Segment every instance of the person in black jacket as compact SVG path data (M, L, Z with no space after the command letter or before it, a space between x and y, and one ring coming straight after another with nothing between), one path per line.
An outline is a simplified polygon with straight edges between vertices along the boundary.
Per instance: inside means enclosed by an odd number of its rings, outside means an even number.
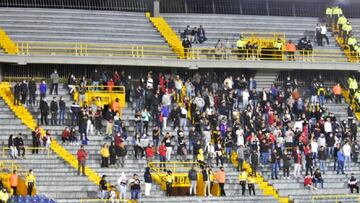
M12 159L15 159L17 156L16 148L14 144L14 139L12 134L11 133L8 139L8 147L10 150L10 155Z
M258 155L256 151L254 150L253 150L250 156L251 163L252 173L253 176L256 177L256 173L258 166Z
M20 157L20 150L22 150L22 156L24 159L25 155L25 149L23 140L21 136L21 133L19 133L15 139L13 141L18 153L18 157Z
M20 84L17 82L14 87L14 91L13 89L14 95L14 105L19 105L20 101L21 89Z
M144 174L145 188L145 195L146 197L150 196L151 189L152 183L152 179L150 171L150 167L146 167Z
M66 105L65 101L64 101L62 96L61 96L58 104L59 106L60 111L59 112L59 124L61 125L65 125L65 119L66 109Z
M48 125L48 119L47 121L49 111L49 107L45 99L43 99L45 98L41 99L40 104L41 121L41 125L43 125L44 124L44 120L46 125Z
M286 152L286 150L283 154L282 158L283 160L283 173L284 179L290 179L289 173L289 169L291 165L291 161L290 163L291 158L291 154Z
M52 99L50 106L51 116L51 125L57 125L57 120L58 108L58 104L56 100L56 97L53 97L53 101Z
M29 105L35 105L36 97L36 84L33 78L29 81L28 85L29 95L29 102L28 100Z
M107 183L106 179L106 175L103 175L99 183L99 188L101 193L100 198L103 199L107 199L108 197Z
M21 98L21 103L24 104L26 103L26 100L28 92L28 87L25 80L20 84Z
M306 156L306 174L308 174L309 170L312 177L313 174L313 169L312 171L313 163L313 158L311 153L308 153Z
M116 165L115 164L116 158L116 152L115 148L114 141L112 141L109 148L110 157L110 161L109 165L112 166Z
M32 148L32 154L36 154L34 153L38 154L39 150L40 149L35 149L36 148L40 147L41 143L40 144L41 135L38 127L36 127L34 131L32 133L32 141L34 149L33 150Z

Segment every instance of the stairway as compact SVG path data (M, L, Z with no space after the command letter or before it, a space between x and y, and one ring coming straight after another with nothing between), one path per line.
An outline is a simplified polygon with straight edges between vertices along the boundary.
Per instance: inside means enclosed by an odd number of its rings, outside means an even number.
M26 159L17 159L13 161L22 168L26 170L33 169L35 175L37 179L37 186L38 194L46 195L48 197L55 200L60 203L65 202L74 202L74 199L79 199L84 198L95 197L97 186L90 182L87 177L78 176L76 175L77 171L67 164L60 158L51 152L49 157L46 153L42 152L36 155L32 155L30 151L26 151ZM0 142L2 143L2 147L7 147L7 145L9 134L15 134L22 133L25 145L26 146L32 146L32 142L31 131L20 122L4 102L3 100L0 100ZM5 155L1 150L1 156L8 160L8 151L5 151Z
M261 70L257 71L254 77L255 82L256 80L257 86L257 91L262 91L262 89L269 90L276 80L278 76L279 72L275 70Z

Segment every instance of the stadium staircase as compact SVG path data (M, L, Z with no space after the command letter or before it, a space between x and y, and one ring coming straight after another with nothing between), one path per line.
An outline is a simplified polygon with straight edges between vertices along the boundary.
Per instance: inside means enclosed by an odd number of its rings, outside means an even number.
M48 196L53 199L55 199L59 202L72 202L76 199L95 197L100 177L90 168L86 166L86 173L87 177L76 176L77 172L77 164L76 157L71 155L62 146L57 143L56 139L53 139L51 146L52 152L43 150L37 155L28 155L27 159L16 159L15 162L27 169L33 169L38 181L37 188L39 192ZM1 133L3 133L2 139L3 147L7 147L7 139L10 134L15 134L22 133L25 144L25 146L32 146L31 139L31 131L36 123L30 114L24 106L13 106L13 96L11 92L9 92L9 87L7 83L2 83L1 92L0 96L2 97L0 104L3 112L1 117L4 122L1 122ZM3 157L8 157L8 151L2 152ZM25 153L30 154L30 150ZM92 181L91 183L88 179Z
M274 83L278 77L279 72L275 70L261 70L257 71L254 77L255 82L256 80L257 86L257 91L261 91L264 89L269 90L272 84L274 84Z
M17 54L18 52L18 50L15 43L14 43L4 30L0 28L0 48L1 48L6 52L4 53L11 54Z
M181 39L180 39L171 27L166 21L163 17L149 17L149 19L157 29L162 36L166 41L168 44L178 56L181 59L185 58L184 57L184 47L183 47Z

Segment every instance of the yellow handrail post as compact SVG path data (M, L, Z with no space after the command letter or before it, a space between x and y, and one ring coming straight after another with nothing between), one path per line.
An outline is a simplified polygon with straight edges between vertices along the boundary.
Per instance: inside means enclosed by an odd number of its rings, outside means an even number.
M338 203L338 195L336 195L335 200L336 203Z
M29 43L26 43L26 55L29 55Z
M79 55L78 54L78 45L79 44L75 43L75 56Z
M142 44L141 49L141 56L143 59L144 55L144 46Z
M134 59L134 46L131 46L131 55Z

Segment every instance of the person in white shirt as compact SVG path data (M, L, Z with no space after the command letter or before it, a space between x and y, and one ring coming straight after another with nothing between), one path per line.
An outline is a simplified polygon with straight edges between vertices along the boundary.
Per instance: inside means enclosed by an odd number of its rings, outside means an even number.
M128 181L127 177L126 177L124 172L122 172L122 173L118 180L117 179L117 184L119 192L119 197L120 201L126 199L126 188Z
M176 78L174 80L176 92L176 98L174 98L178 101L181 101L181 97L183 84L182 80L181 80L179 75L176 75Z
M314 162L313 163L315 167L317 162L316 161L316 160L318 156L317 157L318 151L318 144L314 138L311 142L311 151L313 159Z
M323 133L321 133L319 139L318 137L317 143L319 147L326 147L326 139Z
M349 143L350 142L346 142L345 146L344 144L342 151L343 149L344 160L345 164L344 165L344 170L348 168L351 162L351 147Z
M244 143L244 131L241 129L237 129L239 130L235 130L237 131L235 132L237 136L237 144L238 148L240 146L245 146Z
M324 124L324 129L327 134L332 133L332 125L329 117L326 122Z
M247 89L245 89L242 93L242 105L243 103L242 108L243 110L246 109L247 105L248 105L249 97L250 97L249 93Z
M328 46L329 44L329 40L327 36L327 28L323 23L320 27L321 33L321 43L323 40L323 38L325 38Z

